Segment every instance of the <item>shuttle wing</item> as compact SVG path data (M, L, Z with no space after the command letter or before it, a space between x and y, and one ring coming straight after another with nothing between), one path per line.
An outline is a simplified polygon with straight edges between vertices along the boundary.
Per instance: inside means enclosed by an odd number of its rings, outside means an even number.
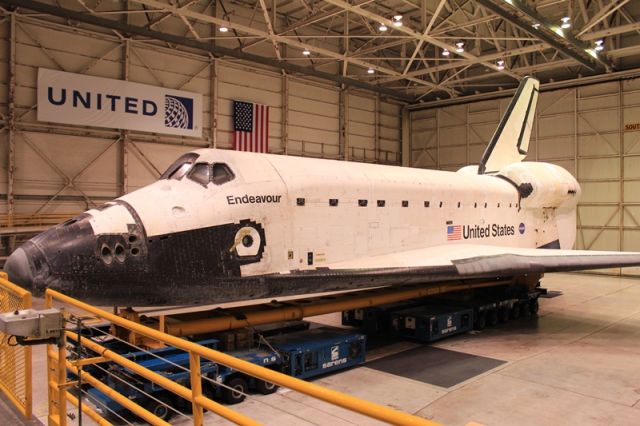
M528 249L479 245L444 245L336 263L314 270L294 272L293 275L323 275L338 278L350 278L356 285L368 280L371 284L386 285L397 283L413 283L460 279L508 277L533 273L577 271L591 269L618 267L640 266L640 253L630 252L589 251L544 249Z

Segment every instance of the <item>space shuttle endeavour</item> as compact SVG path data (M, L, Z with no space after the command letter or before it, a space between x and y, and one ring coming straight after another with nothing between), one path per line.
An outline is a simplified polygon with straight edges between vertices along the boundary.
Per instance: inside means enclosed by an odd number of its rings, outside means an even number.
M448 282L463 279L512 277L533 273L640 265L640 253L572 251L576 234L576 209L581 186L569 172L553 164L522 161L527 154L540 84L529 76L523 80L478 165L450 172L211 149L191 151L178 158L158 181L77 216L31 239L12 254L4 266L11 280L40 295L48 287L95 304L124 306L202 304L413 283Z

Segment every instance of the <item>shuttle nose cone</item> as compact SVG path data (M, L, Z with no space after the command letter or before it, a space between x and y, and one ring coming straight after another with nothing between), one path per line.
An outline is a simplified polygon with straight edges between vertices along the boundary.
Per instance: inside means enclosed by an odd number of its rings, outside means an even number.
M4 270L8 275L10 281L24 288L29 291L33 291L33 275L27 254L22 248L18 248L7 260L4 266Z

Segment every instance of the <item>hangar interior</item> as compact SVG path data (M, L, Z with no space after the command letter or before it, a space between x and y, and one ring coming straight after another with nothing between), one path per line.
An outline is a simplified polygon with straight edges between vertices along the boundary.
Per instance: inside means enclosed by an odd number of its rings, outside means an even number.
M478 162L521 80L529 74L540 80L540 93L527 160L548 162L564 167L579 180L583 195L578 207L577 250L640 251L640 2L627 0L135 0L0 0L0 133L1 253L3 261L24 241L48 227L153 182L179 155L197 148L234 149L233 100L269 105L268 152L276 154L454 171ZM471 421L489 424L589 423L637 424L640 413L637 336L640 331L640 288L635 280L639 268L610 268L597 275L552 275L545 286L565 294L544 300L535 322L509 324L481 333L455 337L433 347L498 361L496 365L447 387L401 376L383 368L359 374L359 368L321 380L322 384L446 424L465 424ZM202 137L175 136L158 133L38 121L37 70L49 69L198 93L203 96ZM309 409L309 418L285 417L257 410L265 423L365 423L370 421L291 399L291 410ZM397 354L415 344L393 346L389 353ZM333 325L340 321L335 315L317 319ZM427 396L414 403L406 402L418 392ZM507 394L497 405L488 395ZM358 387L358 383L371 383L372 393ZM241 409L251 414L251 401ZM288 398L280 393L266 398Z

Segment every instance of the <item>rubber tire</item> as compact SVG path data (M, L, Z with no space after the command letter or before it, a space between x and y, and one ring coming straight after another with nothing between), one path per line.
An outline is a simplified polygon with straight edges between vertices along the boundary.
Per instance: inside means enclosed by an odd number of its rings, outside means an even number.
M484 311L478 313L474 323L474 329L477 330L484 330L486 326L486 312Z
M224 401L228 404L236 404L242 402L246 398L246 394L248 390L248 384L245 378L238 376L236 376L231 378L225 382L226 387L222 387L222 396Z
M208 380L203 380L201 385L202 387L202 391L203 395L210 399L214 399L217 395L217 391L218 385L214 382L212 382Z
M160 402L150 399L144 404L144 408L148 411L155 415L162 420L168 422L172 418L175 412L171 409L166 406L173 406L172 399L168 396L164 395L160 395L156 397Z
M489 311L487 315L487 323L489 326L493 326L497 325L499 320L498 313L497 309L494 308Z
M536 315L538 314L539 310L539 302L537 298L533 299L529 302L529 309L531 314L535 316Z
M510 318L514 320L518 319L519 318L521 313L520 304L516 303L515 303L511 309L510 312Z
M504 323L508 321L510 316L509 309L505 307L500 307L498 313L499 321L502 323Z
M261 394L266 395L274 393L278 390L279 386L272 383L261 380L256 379L256 391L260 393Z

